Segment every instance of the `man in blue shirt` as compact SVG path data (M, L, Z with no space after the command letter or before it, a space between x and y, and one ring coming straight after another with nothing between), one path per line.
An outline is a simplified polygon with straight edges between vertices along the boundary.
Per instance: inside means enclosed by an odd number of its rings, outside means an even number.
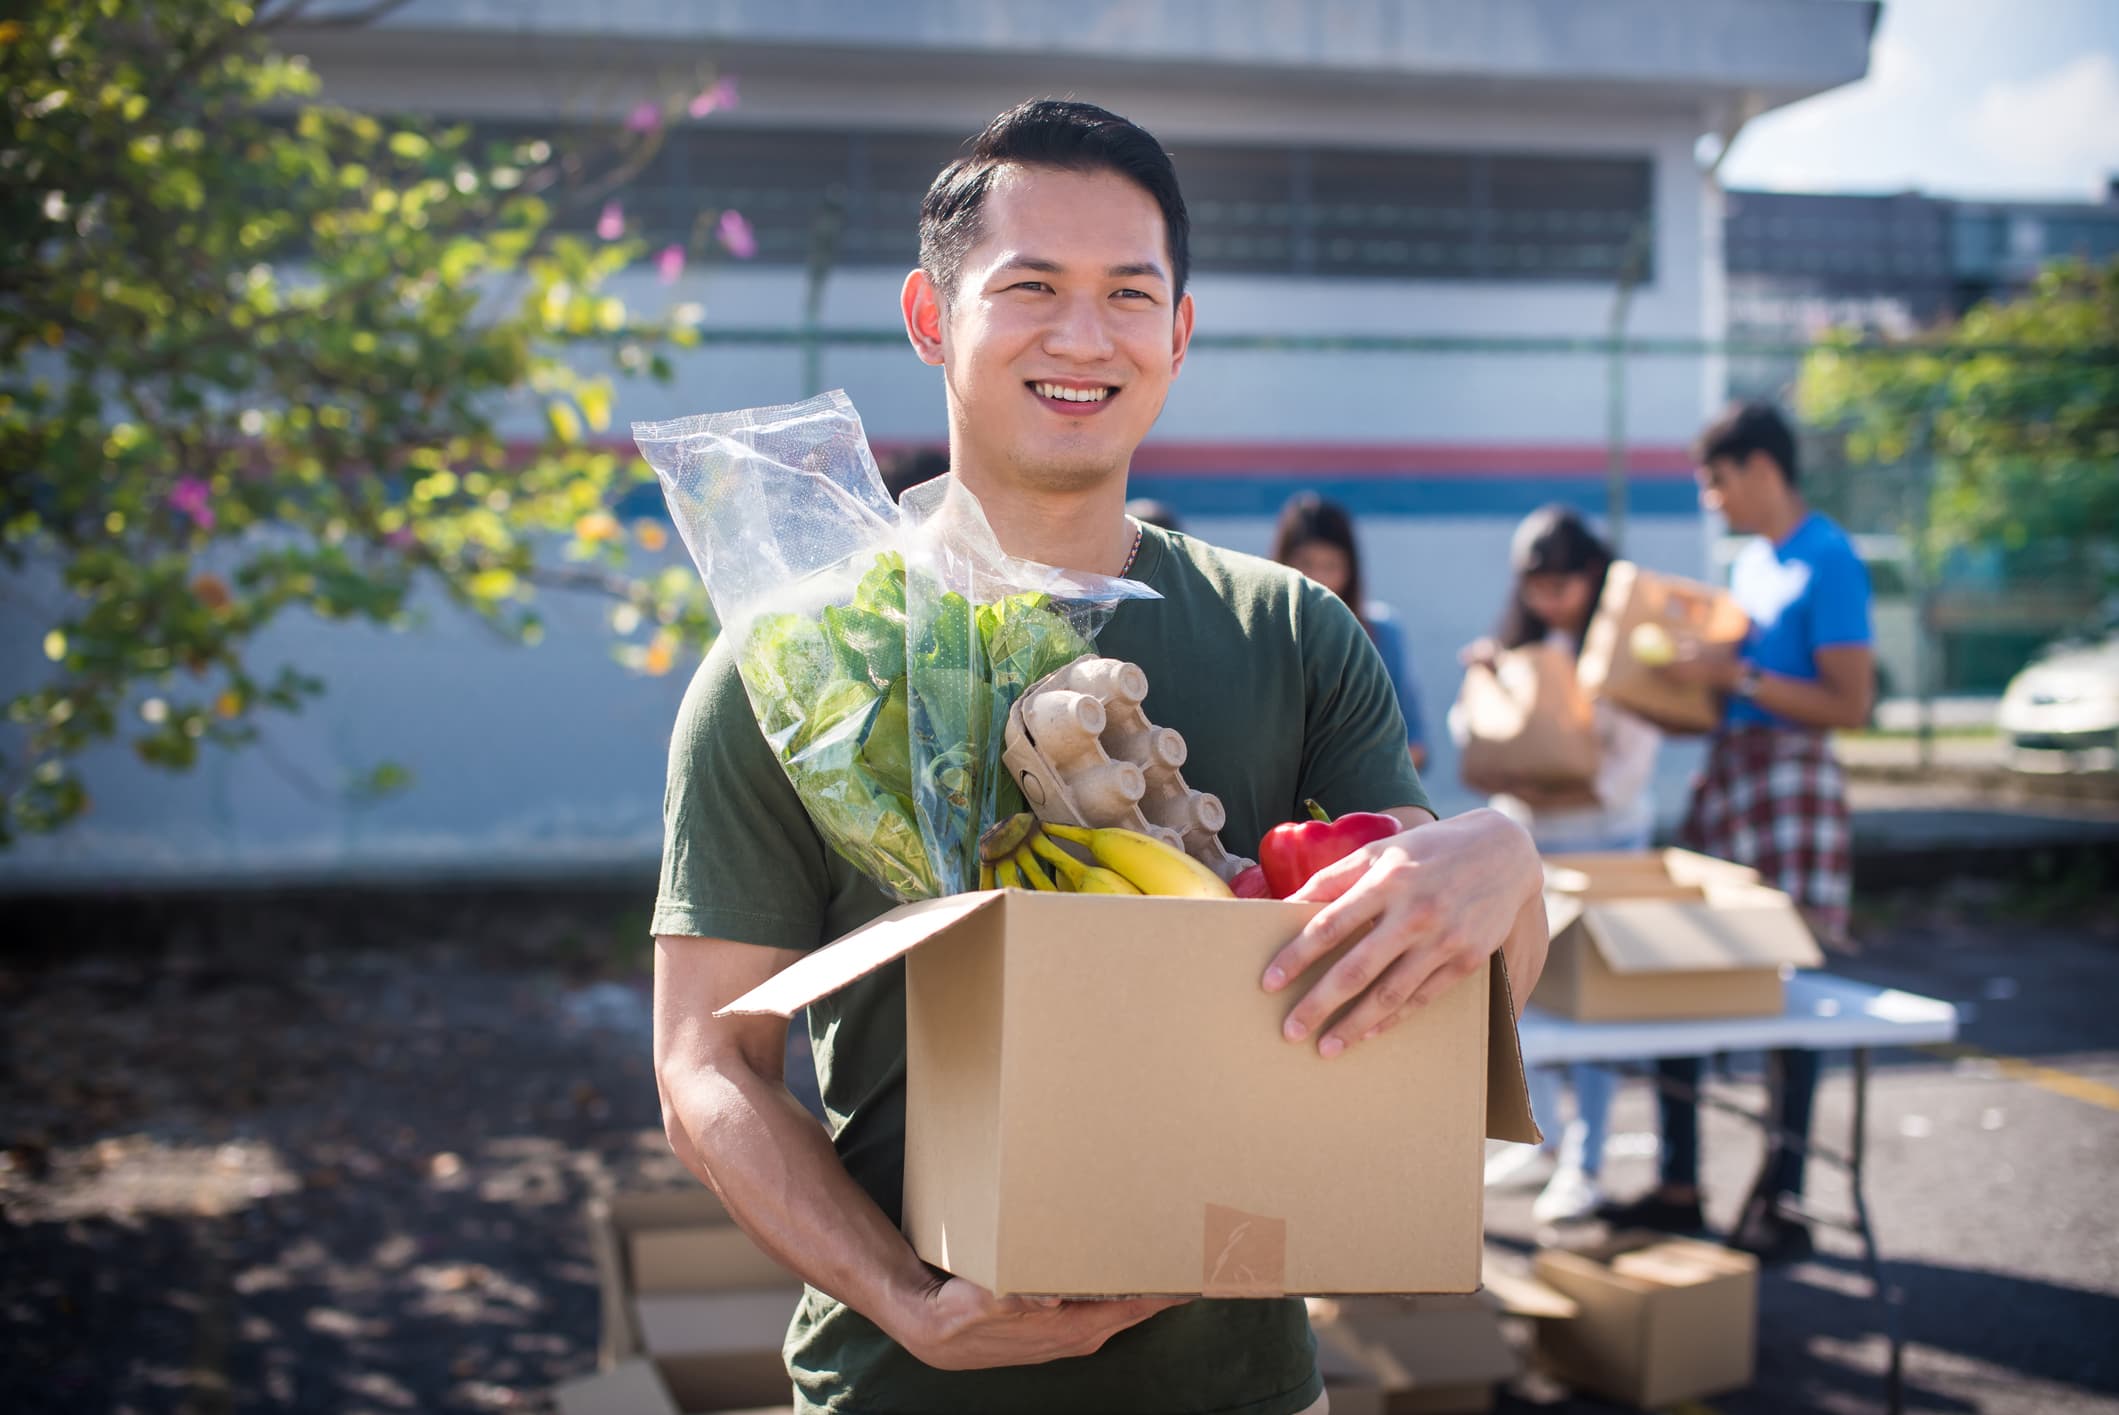
M1752 622L1748 637L1736 653L1689 654L1664 671L1722 693L1727 706L1678 839L1685 847L1752 867L1796 900L1822 944L1844 943L1851 892L1850 832L1844 778L1826 733L1865 725L1872 705L1874 669L1867 574L1847 536L1834 522L1809 508L1798 490L1796 442L1786 419L1768 403L1735 406L1703 431L1696 448L1701 505L1724 519L1731 532L1752 536L1733 565L1731 591ZM1698 1177L1697 1057L1660 1062L1662 1142L1660 1187L1639 1201L1602 1211L1613 1224L1695 1230L1702 1226ZM1801 1198L1803 1154L1782 1147L1732 1240L1770 1260L1805 1255L1812 1247L1808 1226L1780 1200ZM1819 1070L1815 1051L1778 1051L1775 1120L1785 1134L1807 1138Z

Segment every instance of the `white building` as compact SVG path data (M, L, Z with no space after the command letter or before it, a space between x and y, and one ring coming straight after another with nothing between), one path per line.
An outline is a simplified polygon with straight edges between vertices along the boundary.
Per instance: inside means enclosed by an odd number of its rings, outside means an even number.
M1276 508L1297 488L1321 489L1360 515L1371 588L1406 620L1431 742L1456 683L1455 650L1499 611L1508 530L1532 506L1560 498L1602 511L1612 406L1609 360L1574 343L1609 335L1633 233L1645 236L1626 332L1679 345L1719 338L1725 326L1721 201L1710 159L1752 115L1862 76L1878 6L1859 0L1088 0L1062 7L1005 0L601 0L414 0L367 29L294 32L333 102L527 133L604 123L714 71L738 76L741 106L681 125L625 203L651 244L686 236L698 211L740 208L759 232L755 261L694 262L671 288L646 268L622 276L617 291L642 307L697 299L710 329L800 324L820 240L831 253L818 318L826 330L885 331L881 341L827 343L814 367L797 344L703 347L671 386L622 389L619 421L790 400L819 387L846 387L879 445L940 442L945 424L939 376L890 338L921 192L956 144L1025 96L1073 94L1139 120L1173 152L1192 213L1200 341L1135 472L1135 491L1171 502L1196 535L1263 550ZM594 611L583 607L533 652L497 649L444 614L412 639L339 629L304 635L302 659L333 687L285 738L317 775L389 754L408 761L420 783L407 797L357 813L304 798L257 761L217 762L190 779L149 781L116 758L97 765L97 815L71 838L0 857L0 874L501 869L651 859L658 839L664 740L681 682L632 678L609 665ZM1706 560L1684 446L1724 391L1720 361L1694 353L1632 359L1620 402L1630 484L1625 549L1649 563L1698 572ZM1259 336L1435 341L1386 351L1256 348ZM1444 745L1429 773L1444 807L1467 805ZM1672 754L1670 811L1684 754Z

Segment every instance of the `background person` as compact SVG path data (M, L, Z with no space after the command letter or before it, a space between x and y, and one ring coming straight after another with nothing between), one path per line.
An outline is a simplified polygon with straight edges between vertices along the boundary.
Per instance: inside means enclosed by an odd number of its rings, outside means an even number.
M1646 850L1654 823L1652 784L1662 734L1636 715L1600 699L1593 706L1599 766L1590 790L1544 788L1525 781L1491 797L1491 806L1528 828L1541 854ZM1492 662L1495 651L1551 642L1575 659L1616 555L1573 508L1551 504L1530 514L1516 527L1511 546L1512 591L1494 636L1466 649L1467 662ZM1536 1221L1553 1224L1590 1217L1604 1197L1599 1182L1617 1073L1606 1065L1574 1064L1564 1068L1575 1092L1576 1118L1563 1131L1559 1124L1561 1067L1535 1067L1530 1076L1533 1107L1548 1138L1545 1147L1516 1146L1497 1155L1488 1168L1488 1182L1500 1183L1529 1171L1540 1153L1557 1161L1554 1173L1532 1208Z
M1389 605L1364 596L1360 557L1351 517L1344 508L1311 492L1298 493L1284 506L1276 530L1271 559L1295 569L1333 592L1351 608L1384 660L1407 727L1407 747L1416 768L1424 768L1427 757L1419 686L1406 651L1402 629Z

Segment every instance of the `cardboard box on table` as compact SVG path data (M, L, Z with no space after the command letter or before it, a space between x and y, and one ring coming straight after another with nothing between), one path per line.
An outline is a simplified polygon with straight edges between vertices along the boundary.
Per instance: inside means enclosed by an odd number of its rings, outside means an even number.
M1635 633L1642 625L1658 625L1673 644L1691 641L1710 649L1731 649L1741 644L1749 631L1749 619L1726 591L1708 585L1643 569L1628 561L1612 563L1599 602L1587 628L1576 666L1580 685L1593 698L1602 697L1676 735L1712 732L1721 723L1722 703L1707 687L1680 683L1635 655Z
M562 1415L761 1415L790 1409L791 1386L781 1353L786 1331L802 1292L801 1283L739 1230L709 1190L624 1194L590 1201L587 1217L602 1297L603 1327L598 1374L568 1383L554 1393Z
M1483 1139L1533 1139L1504 966L1491 964L1388 1032L1331 1060L1280 1036L1282 1020L1323 966L1276 995L1258 986L1269 960L1320 907L1299 903L987 891L906 905L795 963L724 1011L784 1016L899 958L905 959L908 1033L904 1226L922 1259L1001 1294L1081 1296L1155 1294L1259 1297L1292 1294L1473 1291L1480 1281Z
M1705 1242L1634 1232L1584 1251L1544 1250L1533 1260L1536 1277L1574 1301L1578 1312L1571 1318L1538 1322L1536 1352L1539 1364L1570 1385L1650 1409L1736 1390L1750 1384L1756 1361L1757 1262L1752 1256Z
M1494 1408L1496 1387L1516 1375L1522 1366L1502 1333L1498 1308L1484 1296L1440 1296L1409 1298L1356 1297L1313 1301L1310 1306L1320 1365L1334 1415L1474 1415Z
M1813 936L1789 895L1762 885L1756 871L1688 851L1547 856L1546 905L1552 944L1531 1004L1557 1015L1584 1021L1625 1021L1778 1015L1784 1008L1783 967L1817 967L1823 960Z

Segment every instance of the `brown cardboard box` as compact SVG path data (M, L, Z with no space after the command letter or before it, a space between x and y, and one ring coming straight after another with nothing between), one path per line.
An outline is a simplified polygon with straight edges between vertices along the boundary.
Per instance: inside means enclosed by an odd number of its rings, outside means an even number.
M684 1415L788 1408L790 1384L781 1354L786 1329L801 1295L801 1282L758 1248L733 1223L710 1191L703 1189L621 1195L591 1200L587 1214L603 1302L602 1372L556 1391L563 1415Z
M999 1293L1073 1296L1473 1291L1480 1279L1483 1138L1533 1139L1504 968L1492 964L1389 1032L1330 1061L1279 1036L1299 992L1264 993L1259 975L1320 905L988 891L906 905L797 962L724 1011L785 1016L897 958L906 958L908 1052L905 1229L923 1259Z
M1592 697L1603 697L1675 734L1705 733L1719 726L1723 710L1719 699L1705 687L1680 684L1635 656L1635 632L1643 625L1658 625L1672 642L1694 641L1711 649L1739 645L1748 633L1748 619L1725 590L1644 569L1620 560L1611 565L1599 603L1586 630L1577 669L1581 686Z
M1318 1362L1332 1396L1333 1415L1352 1409L1383 1415L1457 1415L1491 1410L1497 1385L1514 1377L1522 1366L1503 1336L1498 1309L1483 1297L1425 1297L1412 1299L1346 1298L1312 1304L1312 1320L1318 1343Z
M1638 1233L1621 1235L1593 1249L1577 1252L1545 1250L1534 1259L1537 1277L1574 1300L1580 1310L1572 1319L1538 1322L1537 1356L1541 1365L1568 1383L1610 1398L1652 1408L1743 1388L1753 1377L1756 1336L1757 1263L1752 1256L1696 1240Z
M1622 854L1548 856L1546 902L1552 946L1531 1003L1546 1011L1581 1021L1616 1021L1777 1015L1783 1008L1782 967L1818 967L1823 958L1799 911L1787 894L1762 886L1755 871L1683 850Z
M1476 663L1467 669L1449 720L1453 734L1461 735L1458 770L1466 785L1483 792L1505 791L1531 783L1550 788L1578 787L1593 805L1592 785L1599 767L1600 750L1591 704L1579 685L1573 653L1554 645L1537 644L1500 652L1491 668Z

